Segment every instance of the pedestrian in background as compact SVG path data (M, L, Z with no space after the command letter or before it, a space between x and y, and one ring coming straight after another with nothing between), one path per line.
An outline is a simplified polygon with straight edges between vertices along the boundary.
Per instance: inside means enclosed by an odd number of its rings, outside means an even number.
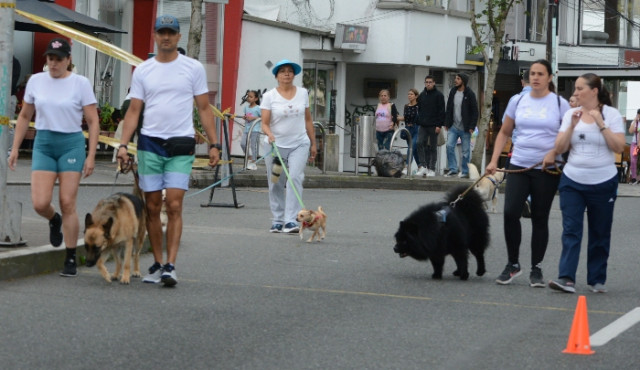
M256 123L252 132L248 133L255 120L261 120L260 97L260 92L256 90L248 91L246 100L249 105L244 107L244 113L245 125L243 134L240 141L241 147L246 154L249 149L249 153L247 166L247 170L258 170L255 161L258 157L258 143L261 130L261 124ZM247 148L247 138L249 138L249 148Z
M469 173L468 164L470 160L470 148L471 136L475 130L479 115L477 102L475 94L468 86L468 75L459 72L454 79L454 86L449 93L446 109L445 124L448 131L447 141L446 145L447 159L449 171L445 176L450 177L457 175L463 178L469 178ZM461 156L460 173L455 152L458 139L461 139L462 158Z
M437 160L437 147L438 137L445 121L445 107L444 96L436 87L435 78L431 75L425 76L425 87L418 97L417 101L419 109L419 117L418 121L419 127L417 146L418 146L419 170L417 174L423 176L436 176L435 172Z
M531 220L532 224L531 247L531 264L530 287L545 287L541 266L547 248L549 236L548 221L550 210L561 176L545 171L561 159L555 149L555 141L564 113L570 108L567 101L554 93L552 68L548 61L542 59L534 62L529 69L530 92L515 100L511 100L506 110L502 126L496 138L491 159L486 168L486 173L493 174L497 171L497 164L507 140L512 134L514 127L518 127L517 143L514 147L508 170L515 171L509 174L506 183L503 220L508 262L504 270L496 279L496 283L504 285L509 284L522 273L519 258L522 230L520 220L527 197L531 194Z
M640 118L640 109L638 109L637 114L634 119L630 125L629 129L629 133L632 135L632 139L630 147L630 176L631 178L629 183L632 185L636 185L638 183L637 178L638 143L638 133L640 130L639 124Z
M138 125L140 115L144 112L144 120L138 139L137 151L140 189L144 192L147 215L147 230L155 262L149 269L149 273L142 280L146 283L161 283L165 286L175 286L178 281L175 267L182 231L183 221L182 216L184 195L188 189L191 170L195 157L195 130L193 124L193 113L194 99L202 125L211 143L208 151L210 167L215 167L219 160L221 147L216 142L215 121L208 97L208 89L205 69L199 61L180 54L176 48L181 36L178 19L170 15L162 15L156 19L154 37L157 47L157 54L139 65L133 72L130 93L131 101L125 119L117 158L121 165L128 161L127 146ZM166 229L166 261L163 265L163 233L160 215L163 202L162 189L166 189L166 208L168 219Z
M378 145L378 150L386 149L389 150L395 127L397 126L398 120L398 112L395 104L390 102L390 92L386 88L379 91L379 102L376 108L375 116L376 118L376 137Z
M98 142L99 126L96 99L91 85L88 79L72 72L71 48L66 39L54 38L48 44L45 52L47 71L32 75L27 83L22 108L18 117L11 151L8 161L10 169L14 170L17 163L19 150L34 113L36 113L35 129L37 130L32 153L31 196L34 209L39 215L49 220L49 238L52 246L57 247L61 245L64 238L66 253L61 277L77 277L76 249L79 232L79 221L76 208L76 201L80 181L83 174L85 178L91 175L95 167L95 155ZM60 213L56 212L54 205L51 203L56 179L59 184ZM89 138L88 149L85 148L85 138L82 132L83 117L88 125Z
M560 259L558 279L549 281L550 288L569 293L575 293L576 271L578 265L583 233L584 214L586 207L588 225L587 262L587 283L591 292L606 293L607 261L609 256L614 206L617 196L618 182L617 169L615 165L615 154L623 151L626 144L622 118L618 110L612 107L610 95L599 76L588 72L576 80L574 94L577 98L579 107L569 110L564 116L558 137L555 142L556 152L561 153L570 150L568 160L563 169L558 190L560 195L560 206L562 213L562 251Z
M418 91L412 87L408 93L408 104L404 105L403 115L398 117L398 121L405 121L405 127L409 132L411 136L411 141L410 143L409 138L404 131L401 133L401 137L407 141L408 148L407 149L407 164L402 172L405 176L407 173L407 168L410 164L410 159L414 159L416 163L419 163L418 150L416 145L418 137L418 127L417 123L418 115L418 107L417 103ZM412 153L413 158L410 158L410 148L412 149Z
M265 149L265 153L269 152L274 142L287 168L292 183L285 187L287 181L286 176L279 176L276 182L268 181L270 209L272 214L272 225L269 231L273 233L298 233L297 213L301 210L302 206L298 200L296 194L297 189L298 196L302 197L303 189L304 171L307 161L315 159L317 152L314 127L309 106L309 97L307 89L293 85L294 77L301 72L302 68L296 63L283 59L274 66L272 72L279 85L263 95L261 104L262 130L266 136L268 145ZM272 178L275 152L264 159L267 169L267 178Z
M572 95L569 99L569 104L571 108L575 108L579 106L578 102L577 97L576 97Z

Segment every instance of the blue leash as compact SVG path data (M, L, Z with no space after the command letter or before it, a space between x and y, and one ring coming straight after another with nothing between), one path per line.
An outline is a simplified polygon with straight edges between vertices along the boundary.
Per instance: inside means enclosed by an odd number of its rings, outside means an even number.
M194 193L189 194L185 195L185 198L188 198L197 195L214 187L219 185L223 182L229 179L235 175L244 172L248 170L245 168L228 176L227 176L216 182ZM273 148L269 152L262 157L255 161L255 163L258 163L262 161L269 155L273 152Z

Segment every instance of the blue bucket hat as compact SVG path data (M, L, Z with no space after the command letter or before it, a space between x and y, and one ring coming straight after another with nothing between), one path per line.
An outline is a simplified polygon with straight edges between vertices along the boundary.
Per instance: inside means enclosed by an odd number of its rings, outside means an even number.
M299 74L302 70L301 66L295 63L288 60L288 59L284 59L276 63L272 70L273 75L276 76L280 67L284 66L285 65L289 65L293 68L294 74L295 75Z
M177 18L171 15L162 15L157 17L154 28L156 32L162 29L169 29L179 33L180 31L180 26Z

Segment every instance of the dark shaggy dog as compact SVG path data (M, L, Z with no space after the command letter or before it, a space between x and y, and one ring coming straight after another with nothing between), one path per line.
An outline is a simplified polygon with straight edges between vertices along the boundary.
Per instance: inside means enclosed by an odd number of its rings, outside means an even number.
M477 263L477 275L481 276L486 272L484 257L484 253L489 243L489 220L484 208L483 200L474 190L470 190L462 199L451 205L468 187L460 184L446 195L446 202L442 202L425 205L415 211L404 220L400 222L399 228L395 235L396 243L394 250L402 258L409 256L420 261L431 260L434 271L432 275L433 279L441 279L442 275L445 256L450 255L454 258L457 268L452 275L459 276L461 280L467 280L469 276L468 267L468 252L475 256Z

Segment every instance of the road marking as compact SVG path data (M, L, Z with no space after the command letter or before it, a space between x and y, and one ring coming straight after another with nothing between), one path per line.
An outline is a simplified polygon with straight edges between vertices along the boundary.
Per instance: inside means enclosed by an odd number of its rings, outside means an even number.
M590 341L591 346L601 346L607 344L612 339L616 337L639 322L640 322L640 307L637 307L613 322L592 335L591 334Z

